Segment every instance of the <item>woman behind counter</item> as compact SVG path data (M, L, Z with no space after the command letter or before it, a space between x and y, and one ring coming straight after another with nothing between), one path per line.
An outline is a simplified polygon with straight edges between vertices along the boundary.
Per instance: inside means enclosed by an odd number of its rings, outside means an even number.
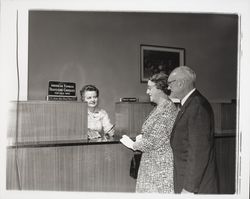
M80 90L81 100L87 103L88 109L88 136L90 139L99 138L103 135L113 136L114 134L114 125L111 124L107 113L105 110L98 107L99 95L99 90L93 85L86 85Z
M172 150L170 144L170 137L172 129L175 119L177 115L177 110L175 106L172 102L168 97L168 85L167 81L168 77L166 74L161 73L153 75L149 80L148 83L147 93L150 97L150 101L156 103L156 106L149 115L145 121L142 126L141 134L137 136L134 143L128 136L124 135L120 141L126 146L134 150L138 150L143 152L141 158L136 185L136 192L143 192L174 193L173 174L173 155Z

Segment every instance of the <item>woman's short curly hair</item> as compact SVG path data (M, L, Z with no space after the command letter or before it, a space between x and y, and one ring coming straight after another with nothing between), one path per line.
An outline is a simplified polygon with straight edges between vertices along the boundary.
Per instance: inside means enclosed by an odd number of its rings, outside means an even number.
M155 83L156 87L157 88L161 90L167 95L171 94L170 93L169 89L168 88L168 75L162 72L155 74L149 78L149 80Z
M96 91L97 97L99 97L99 92L98 88L94 85L85 85L80 91L81 98L84 99L85 92L88 91Z

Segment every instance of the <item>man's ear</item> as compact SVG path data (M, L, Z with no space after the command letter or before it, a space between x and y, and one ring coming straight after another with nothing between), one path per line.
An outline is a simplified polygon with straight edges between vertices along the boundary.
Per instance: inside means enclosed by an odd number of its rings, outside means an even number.
M182 88L185 86L185 80L181 80L179 82L178 80L178 85L181 89Z

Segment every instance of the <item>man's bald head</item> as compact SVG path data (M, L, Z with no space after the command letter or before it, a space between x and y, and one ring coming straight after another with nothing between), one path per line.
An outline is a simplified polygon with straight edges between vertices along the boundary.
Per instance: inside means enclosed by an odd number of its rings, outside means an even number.
M196 76L195 72L190 68L187 66L180 66L176 68L170 73L168 80L169 84L169 88L171 91L171 97L181 99L194 88L195 88Z

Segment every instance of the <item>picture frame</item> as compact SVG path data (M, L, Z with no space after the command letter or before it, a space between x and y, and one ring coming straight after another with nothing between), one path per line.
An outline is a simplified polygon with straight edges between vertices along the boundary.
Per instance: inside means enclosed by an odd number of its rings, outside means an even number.
M141 83L146 83L150 77L154 74L161 72L165 72L168 76L172 70L178 66L183 65L185 65L185 50L184 48L172 47L156 46L152 45L147 45L141 44L140 47L140 79Z

